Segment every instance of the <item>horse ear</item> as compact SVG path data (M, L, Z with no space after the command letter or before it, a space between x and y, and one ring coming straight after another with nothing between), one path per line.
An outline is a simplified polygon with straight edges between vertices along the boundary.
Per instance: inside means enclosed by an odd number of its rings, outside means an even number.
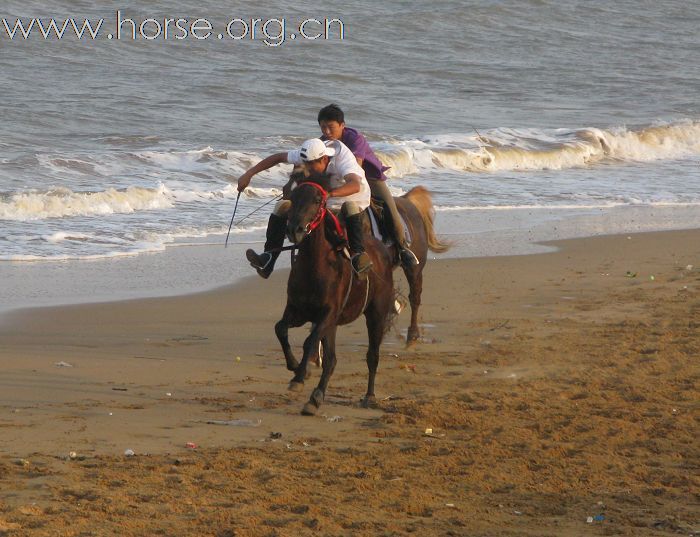
M303 165L295 165L290 175L290 181L293 182L299 183L303 182L306 178L305 169Z

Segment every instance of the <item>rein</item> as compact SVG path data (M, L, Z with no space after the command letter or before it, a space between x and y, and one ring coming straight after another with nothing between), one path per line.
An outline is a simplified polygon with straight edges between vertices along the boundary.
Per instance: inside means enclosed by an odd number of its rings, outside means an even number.
M319 190L322 196L322 201L314 218L305 228L306 236L310 235L323 221L326 215L329 214L334 221L337 232L344 237L344 233L337 218L332 212L327 210L326 205L328 194L326 190L315 182L303 182L298 184L298 187L305 185L311 186ZM280 253L284 251L291 251L294 257L294 251L299 248L299 244L290 244L292 245L276 248L268 251L271 253Z

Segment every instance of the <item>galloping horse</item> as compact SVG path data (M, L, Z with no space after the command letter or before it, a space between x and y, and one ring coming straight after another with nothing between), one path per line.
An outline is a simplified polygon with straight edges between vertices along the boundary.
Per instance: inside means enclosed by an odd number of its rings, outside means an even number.
M409 286L409 301L411 308L411 318L409 327L407 331L406 342L408 346L414 344L420 336L418 324L418 312L421 302L423 279L423 271L426 265L429 250L435 253L444 253L450 248L450 244L439 239L434 230L434 209L429 191L420 185L412 189L405 195L395 198L397 208L404 221L411 249L418 259L420 264L413 266L401 266ZM298 184L306 180L302 167L295 167L288 182L283 189L286 198L290 197L293 185ZM399 250L394 243L389 249L393 268L397 268L400 264ZM368 218L366 224L366 234L372 234ZM391 225L385 225L385 229L391 229Z
M295 374L289 386L290 390L297 391L303 387L309 359L315 359L319 349L319 342L323 343L324 354L320 382L301 412L307 415L314 415L323 401L328 383L336 364L335 342L337 326L351 322L361 315L365 315L369 341L366 357L369 371L368 389L362 405L367 407L374 402L374 381L379 358L379 350L393 298L393 285L391 259L386 248L377 240L371 237L365 239L365 248L373 263L373 268L364 280L356 278L349 260L336 248L325 223L327 191L315 182L301 182L291 193L292 206L288 214L287 238L299 248L289 275L287 291L288 299L282 318L275 326L275 331L284 352L287 368ZM313 323L312 331L304 342L302 362L298 363L292 352L288 337L288 328L301 326L307 322Z
M418 311L421 301L423 278L423 271L426 265L429 250L435 253L444 253L449 249L450 244L442 241L435 235L433 220L434 209L429 191L421 186L416 186L403 196L395 197L397 208L406 225L407 235L410 239L410 248L419 260L419 266L409 266L401 265L409 286L409 300L411 308L411 319L406 338L407 345L411 345L417 341L420 335L418 324ZM393 267L399 266L400 261L398 248L394 245L390 249L393 260Z
M287 238L299 248L290 272L287 290L287 304L282 318L275 326L275 331L284 352L287 368L295 374L289 385L290 390L297 391L302 389L307 373L308 362L317 358L320 341L324 351L322 374L318 385L302 410L303 414L314 415L323 402L328 383L336 364L335 342L337 326L349 323L361 315L365 315L369 341L366 357L369 371L368 388L362 403L366 408L375 402L374 385L379 358L379 348L384 335L388 316L393 304L394 293L392 273L396 258L384 244L368 234L364 241L365 248L374 265L365 279L358 279L353 271L349 260L337 246L337 242L325 222L327 193L323 186L311 181L299 182L290 195L292 206L288 214ZM416 314L422 286L422 269L426 261L428 248L440 250L448 247L437 240L432 227L432 204L427 190L418 186L408 194L399 207L410 219L419 219L411 227L412 247L420 261L420 265L405 270L411 286L412 324L414 339L418 337ZM313 323L312 331L304 343L301 364L294 357L288 338L288 328L301 326L307 322ZM416 239L422 246L416 249Z

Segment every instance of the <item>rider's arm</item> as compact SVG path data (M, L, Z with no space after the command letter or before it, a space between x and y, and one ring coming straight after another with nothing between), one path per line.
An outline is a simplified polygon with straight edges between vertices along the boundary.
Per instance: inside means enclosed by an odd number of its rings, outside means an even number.
M360 192L361 189L362 179L359 174L350 173L344 176L345 184L329 192L329 197L345 197Z
M267 157L249 169L240 176L238 180L238 192L243 191L249 184L253 176L260 172L264 171L278 164L289 162L287 159L288 153L284 152L271 155Z

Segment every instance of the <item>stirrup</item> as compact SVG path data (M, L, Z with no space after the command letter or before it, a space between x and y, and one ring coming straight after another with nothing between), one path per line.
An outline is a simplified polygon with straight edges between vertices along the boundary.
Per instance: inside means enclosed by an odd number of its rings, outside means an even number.
M362 252L353 255L351 259L351 265L353 270L358 276L362 278L366 277L366 273L370 270L373 264L366 252ZM368 262L365 266L357 266L362 256L365 256Z
M401 260L401 264L408 267L411 266L419 266L420 262L414 253L408 248L399 248L399 255Z

